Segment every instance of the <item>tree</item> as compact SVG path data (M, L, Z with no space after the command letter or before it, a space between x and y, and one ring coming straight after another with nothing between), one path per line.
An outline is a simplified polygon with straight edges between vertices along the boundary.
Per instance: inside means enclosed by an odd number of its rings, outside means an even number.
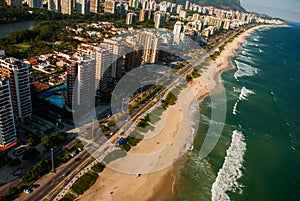
M62 132L63 133L59 132L55 132L47 136L44 136L41 140L42 143L45 147L50 148L54 146L57 146L61 144L65 141L66 137L66 133Z

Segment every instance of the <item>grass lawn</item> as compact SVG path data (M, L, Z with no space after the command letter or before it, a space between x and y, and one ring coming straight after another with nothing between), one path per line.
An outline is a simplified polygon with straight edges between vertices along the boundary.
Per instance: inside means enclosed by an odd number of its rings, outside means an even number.
M94 184L98 177L98 174L95 173L91 171L88 172L82 176L75 182L71 188L71 190L77 194L81 195L87 190Z

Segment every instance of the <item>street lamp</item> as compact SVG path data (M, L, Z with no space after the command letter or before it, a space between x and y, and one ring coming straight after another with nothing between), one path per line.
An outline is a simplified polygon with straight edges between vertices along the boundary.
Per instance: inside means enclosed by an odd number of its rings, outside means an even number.
M51 156L52 168L52 172L56 173L55 172L54 161L54 159L53 146L51 149Z

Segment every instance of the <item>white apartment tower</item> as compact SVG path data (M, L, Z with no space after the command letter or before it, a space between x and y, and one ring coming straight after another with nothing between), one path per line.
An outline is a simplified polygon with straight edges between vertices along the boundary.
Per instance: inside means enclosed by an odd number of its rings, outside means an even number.
M7 79L3 78L2 79L0 75L0 148L4 148L8 146L17 141L16 131L14 118L12 104L10 89L9 81Z
M128 13L126 19L126 24L130 25L131 24L136 24L137 20L137 14L135 13Z
M154 16L154 20L155 28L157 29L164 25L165 19L165 14L161 12L159 12L159 11L155 13Z
M189 8L189 1L186 1L185 8L185 10L188 10Z
M111 77L114 78L121 78L122 76L122 63L124 51L124 47L120 44L120 41L111 39L104 39L103 43L100 44L100 47L106 50L112 54L111 67Z
M98 90L102 90L106 88L107 88L108 79L111 75L111 69L110 69L112 62L112 55L109 51L99 47L86 44L85 45L84 43L79 45L77 49L80 54L91 58L95 60L96 61L95 84L95 89Z
M20 119L22 122L26 118L31 117L32 111L31 97L30 88L29 73L29 69L32 65L28 62L21 62L20 60L13 58L2 58L0 61L0 68L1 76L9 81L12 100L12 105L14 114L16 119Z
M96 93L95 86L95 79L96 63L94 59L93 59L79 54L74 56L76 60L74 62L72 67L77 71L77 76L76 81L78 82L73 84L74 88L70 92L72 91L73 95L72 100L72 106L78 106L79 108L83 106L87 106L92 103Z
M179 44L180 39L180 35L184 30L184 23L180 21L177 21L174 26L173 33L174 40L174 44Z
M142 64L149 63L156 63L158 58L159 44L159 37L153 32L145 32L147 31L140 33L138 36L138 42L142 45L143 49L142 54Z

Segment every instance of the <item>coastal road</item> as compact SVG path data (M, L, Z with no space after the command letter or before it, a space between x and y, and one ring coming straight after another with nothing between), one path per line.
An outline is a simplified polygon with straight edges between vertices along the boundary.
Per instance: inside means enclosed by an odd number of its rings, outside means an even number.
M75 157L70 160L65 164L64 164L58 168L56 173L48 173L50 174L46 175L51 177L49 181L45 183L41 184L37 182L34 184L39 185L35 190L34 188L32 194L27 194L23 193L21 194L21 198L17 199L18 200L32 201L33 200L41 200L50 192L58 186L61 182L65 180L65 183L68 183L69 179L74 177L76 173L74 170L78 169L81 163L82 162L86 160L90 157L90 154L85 150L82 151L82 152ZM63 173L67 171L71 172L70 173L67 177L63 177ZM76 158L80 158L80 160L76 162L75 159L79 160Z

